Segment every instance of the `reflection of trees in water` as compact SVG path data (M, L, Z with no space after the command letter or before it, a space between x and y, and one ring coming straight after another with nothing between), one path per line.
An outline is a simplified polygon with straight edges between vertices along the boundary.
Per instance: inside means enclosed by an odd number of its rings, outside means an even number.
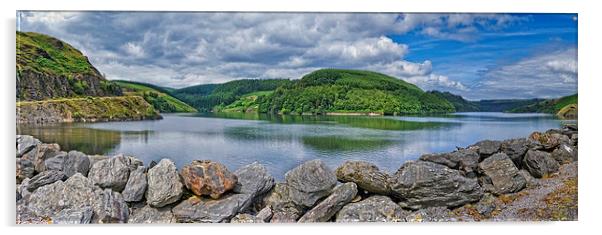
M321 151L361 151L377 149L381 149L391 145L395 143L394 141L385 139L359 139L347 138L336 136L307 136L302 138L302 143L307 146L314 149Z
M22 126L17 128L18 134L32 135L45 143L55 143L59 144L62 150L66 151L75 150L83 152L87 154L106 154L116 147L120 142L120 132L94 129L81 127L77 127L67 124L62 125L46 126Z

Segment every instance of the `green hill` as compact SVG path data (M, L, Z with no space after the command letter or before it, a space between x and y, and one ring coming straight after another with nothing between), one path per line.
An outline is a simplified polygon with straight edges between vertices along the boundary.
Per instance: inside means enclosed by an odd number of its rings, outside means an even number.
M224 107L238 100L242 97L250 93L261 91L272 91L279 87L288 85L292 83L289 79L245 79L232 81L221 84L207 84L194 86L172 91L171 94L201 111L211 111L217 107Z
M519 113L533 112L546 113L552 113L556 114L557 113L566 106L573 104L578 104L578 94L573 94L575 95L566 96L554 99L550 99L540 100L537 102L521 106L508 110L508 112Z
M431 91L427 92L434 95L446 100L452 104L457 112L479 112L480 108L477 102L465 100L462 96L453 94L449 92Z
M425 92L416 86L399 79L379 73L368 71L333 69L321 69L306 75L293 84L277 88L273 94L263 99L258 100L260 112L292 114L310 113L317 114L334 113L374 113L389 114L434 113L454 112L454 106L448 101L430 93Z
M91 96L112 96L121 94L119 87L104 78L100 73L79 50L65 42L47 35L31 32L20 32L16 31L16 60L17 82L17 100L41 100L53 98L57 98Z
M121 87L126 95L136 95L141 96L156 109L160 112L166 113L181 112L197 112L197 110L185 103L170 95L168 89L150 84L137 82L127 81L123 81L119 80L117 81L113 81Z

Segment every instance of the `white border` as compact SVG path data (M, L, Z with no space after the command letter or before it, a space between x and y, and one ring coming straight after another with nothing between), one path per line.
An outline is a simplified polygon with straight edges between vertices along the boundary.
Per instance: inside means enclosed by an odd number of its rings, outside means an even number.
M134 1L114 0L95 1L53 0L2 1L2 55L1 102L1 139L3 167L1 183L3 187L2 196L3 210L0 214L4 234L25 234L29 233L44 234L101 234L113 232L120 234L226 234L230 233L245 234L251 233L286 234L410 234L436 233L447 234L451 232L467 234L513 234L524 233L547 234L575 234L598 230L596 224L601 217L600 195L600 158L596 146L601 139L598 133L601 129L597 121L600 114L601 88L600 60L598 54L602 52L599 45L602 41L599 24L602 15L594 0L438 0L372 0L363 2L348 0L299 0L294 2L282 0L230 0L208 1L177 0L165 1L148 0ZM579 13L578 63L579 67L580 139L579 222L513 223L427 224L365 224L257 225L224 225L124 226L14 226L14 167L12 157L14 153L15 117L15 41L14 36L16 10L111 10L176 11L289 11L312 12L456 12Z

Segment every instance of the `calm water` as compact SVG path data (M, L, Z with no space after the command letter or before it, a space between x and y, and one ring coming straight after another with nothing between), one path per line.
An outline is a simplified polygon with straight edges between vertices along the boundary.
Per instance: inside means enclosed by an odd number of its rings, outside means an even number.
M208 159L218 161L226 165L229 169L234 170L241 166L257 161L265 165L277 179L282 179L285 172L305 161L318 158L323 160L334 169L346 160L365 160L377 164L380 168L394 173L404 161L418 158L423 153L452 151L458 146L466 146L484 139L500 140L518 137L524 137L534 131L543 131L561 126L563 122L550 115L538 114L474 113L460 113L438 116L371 117L331 116L277 116L250 114L164 114L164 120L148 121L64 124L39 127L20 126L18 133L33 135L45 142L59 143L63 150L77 150L91 154L101 154L112 155L119 153L136 156L148 164L152 160L158 161L162 158L170 158L180 167L195 159Z

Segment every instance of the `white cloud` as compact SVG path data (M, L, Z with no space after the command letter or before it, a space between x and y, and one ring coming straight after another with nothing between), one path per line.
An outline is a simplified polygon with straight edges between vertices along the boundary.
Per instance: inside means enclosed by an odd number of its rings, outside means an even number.
M444 90L461 91L466 91L470 90L460 82L451 80L446 76L434 74L430 74L426 76L416 76L404 78L405 81L415 84L422 88L426 90L440 90L443 88Z
M140 45L133 42L128 42L122 46L123 48L128 54L137 58L140 58L145 56L144 50Z

